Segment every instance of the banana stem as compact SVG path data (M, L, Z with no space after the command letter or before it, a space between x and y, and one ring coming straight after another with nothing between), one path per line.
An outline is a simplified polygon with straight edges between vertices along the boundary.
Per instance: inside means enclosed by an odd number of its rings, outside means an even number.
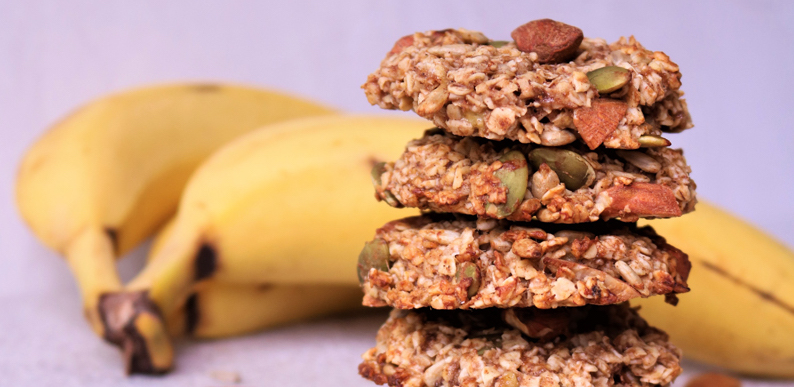
M100 312L105 331L105 339L121 348L125 359L127 373L161 374L170 370L173 364L173 348L167 327L157 306L150 300L148 291L123 290L118 292L105 294L101 297L98 308Z
M101 337L105 337L105 328L98 308L100 298L104 294L121 290L122 284L117 272L115 264L116 259L112 239L103 229L87 228L70 243L65 250L66 259L75 278L81 293L85 315L95 333Z
M173 366L173 349L168 325L164 317L172 315L179 305L188 297L195 278L192 274L193 260L196 250L192 245L182 243L181 239L175 243L166 245L126 287L118 291L102 295L98 308L105 331L105 338L122 349L128 373L157 374L167 372Z

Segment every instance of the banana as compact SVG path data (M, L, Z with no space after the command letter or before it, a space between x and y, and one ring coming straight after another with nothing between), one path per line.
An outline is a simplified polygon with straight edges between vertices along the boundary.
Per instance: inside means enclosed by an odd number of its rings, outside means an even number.
M708 203L701 201L696 211L684 217L649 221L651 225L672 244L688 254L693 266L688 281L693 291L679 296L681 302L675 307L671 307L656 297L637 301L642 308L641 312L646 319L670 334L672 339L690 358L749 375L772 377L794 377L794 253L777 241L738 218Z
M211 280L197 284L184 307L172 313L167 322L168 333L173 337L185 335L192 337L206 339L214 339L245 334L290 323L327 315L363 309L361 305L361 291L359 286L343 285L239 285L221 283Z
M55 125L29 149L20 166L16 188L17 204L23 218L42 242L65 257L79 285L87 318L98 335L110 340L97 309L102 293L121 290L122 286L115 269L115 258L135 247L176 211L179 197L188 178L199 164L216 149L237 136L266 124L298 117L325 115L333 113L325 107L270 91L235 86L203 84L183 84L143 88L106 97L88 104ZM143 330L160 330L158 319L143 318L140 323ZM160 359L161 364L167 364L169 359Z
M205 339L214 339L245 334L293 322L326 315L362 309L360 287L347 285L271 285L267 284L249 285L226 284L211 280L197 284L185 305L166 318L166 326L171 337L187 336ZM151 262L159 253L165 240L169 238L174 223L172 220L158 232L147 256L147 262Z
M184 304L196 283L208 279L229 284L299 284L358 285L354 268L362 241L370 237L373 229L394 218L405 216L404 212L373 201L369 172L375 161L394 159L401 153L407 140L418 137L429 126L426 121L370 117L341 116L308 119L272 125L239 138L218 151L198 169L186 187L169 237L163 241L159 252L126 289L112 297L124 301L100 307L107 321L122 321L117 326L133 326L137 313L127 313L138 305L153 305L167 317ZM147 346L139 346L139 352L125 353L128 365L154 357ZM119 334L133 336L154 333L126 331ZM132 372L159 372L163 370L143 368Z

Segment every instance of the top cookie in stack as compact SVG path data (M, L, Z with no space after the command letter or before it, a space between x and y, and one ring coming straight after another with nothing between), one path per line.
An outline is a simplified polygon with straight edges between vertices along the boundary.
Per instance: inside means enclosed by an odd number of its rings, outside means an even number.
M369 102L387 109L414 110L444 131L430 131L422 138L411 142L398 162L381 165L374 175L378 198L392 205L521 221L536 220L559 223L578 223L617 218L628 222L643 218L679 216L694 209L695 185L681 151L667 148L671 143L660 135L664 132L676 132L693 126L682 94L679 68L663 52L652 52L642 47L633 37L609 45L601 39L583 38L581 29L545 19L524 24L512 33L515 42L491 41L481 33L462 29L417 33L401 38L363 86Z
M682 97L679 67L662 52L652 52L642 47L633 37L608 44L604 40L584 38L580 29L547 19L526 23L511 33L516 42L491 41L481 33L462 29L416 33L399 39L377 71L370 75L363 87L369 102L385 109L412 110L454 135L483 137L492 140L505 139L548 146L561 146L582 140L592 150L603 144L604 148L623 149L665 146L670 143L659 137L663 132L676 132L692 127L686 104Z

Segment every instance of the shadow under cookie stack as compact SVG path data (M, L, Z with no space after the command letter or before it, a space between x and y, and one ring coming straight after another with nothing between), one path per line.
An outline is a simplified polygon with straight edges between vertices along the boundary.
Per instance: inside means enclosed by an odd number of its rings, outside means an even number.
M553 386L668 385L680 374L681 353L663 332L648 325L627 302L634 298L664 295L671 305L677 302L676 294L688 291L689 258L649 228L636 226L637 219L675 217L694 210L695 186L681 150L671 149L662 132L676 132L693 126L682 96L679 69L664 53L646 50L633 37L608 44L602 39L584 38L581 29L545 18L524 24L512 32L513 41L491 41L481 33L462 29L417 33L401 38L363 86L369 102L385 109L413 110L437 126L409 143L399 160L376 165L372 175L377 198L393 206L420 208L423 215L393 221L378 229L359 256L358 273L365 294L363 305L395 307L377 335L377 345L365 353L358 372L375 383L393 386Z

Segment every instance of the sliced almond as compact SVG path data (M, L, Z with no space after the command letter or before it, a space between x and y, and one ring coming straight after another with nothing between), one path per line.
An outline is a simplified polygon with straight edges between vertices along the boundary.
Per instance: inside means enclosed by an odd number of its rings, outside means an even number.
M617 129L619 123L627 113L627 105L625 102L611 99L600 98L592 101L591 106L578 108L574 112L574 125L582 138L591 150L595 149L603 143L605 139Z
M673 192L669 187L659 184L635 182L627 186L619 185L609 188L601 194L606 195L611 201L601 214L601 217L605 219L619 217L627 217L631 218L640 217L673 217L680 216L682 213L677 201Z

